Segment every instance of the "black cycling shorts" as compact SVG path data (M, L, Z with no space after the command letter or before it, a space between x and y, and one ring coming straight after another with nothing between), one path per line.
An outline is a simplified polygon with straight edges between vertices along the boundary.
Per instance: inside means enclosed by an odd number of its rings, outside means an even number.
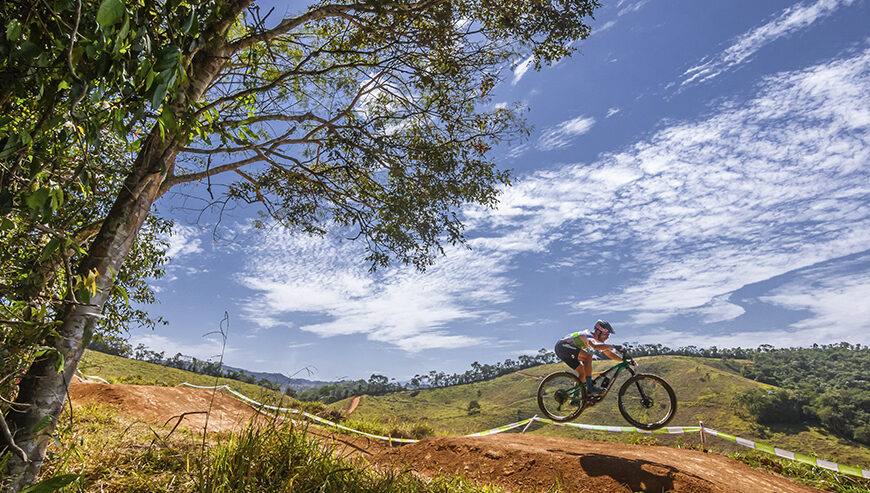
M555 353L559 359L566 363L570 367L575 370L581 364L578 359L578 355L581 350L573 345L561 339L555 346Z

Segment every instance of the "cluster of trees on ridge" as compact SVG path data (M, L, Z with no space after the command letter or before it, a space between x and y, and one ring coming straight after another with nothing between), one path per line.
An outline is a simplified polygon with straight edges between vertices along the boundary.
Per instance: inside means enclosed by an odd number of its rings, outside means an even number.
M88 349L117 356L123 357L211 376L227 378L261 386L278 392L282 390L279 384L264 378L258 378L243 371L223 368L220 362L207 360L201 360L195 357L177 353L173 356L167 357L164 351L158 352L151 350L143 344L139 344L134 348L123 340L115 337L109 337L95 339L89 344ZM287 395L295 395L291 388Z

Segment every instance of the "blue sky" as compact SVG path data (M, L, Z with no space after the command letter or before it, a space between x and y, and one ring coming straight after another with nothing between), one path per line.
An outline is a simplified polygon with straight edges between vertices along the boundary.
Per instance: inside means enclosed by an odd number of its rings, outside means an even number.
M515 185L503 191L498 209L463 208L471 249L453 248L424 274L400 265L369 274L361 244L341 240L341 234L318 239L289 231L252 232L247 223L256 211L237 205L220 219L196 213L188 195L205 197L205 187L179 189L159 202L160 213L177 221L167 278L153 282L161 302L148 309L170 323L153 331L131 328L131 342L208 359L219 352L219 344L205 333L215 330L225 311L231 315L225 362L246 369L292 373L306 366L317 367L316 379L367 378L375 372L402 380L433 369L461 373L474 361L489 363L551 347L563 334L607 318L617 329L613 341L727 347L798 346L845 341L870 345L870 29L870 6L866 0L822 0L799 2L621 0L604 4L593 23L593 33L572 57L537 72L520 59L495 89L495 104L524 103L535 129L528 140L494 150L501 166L515 170Z

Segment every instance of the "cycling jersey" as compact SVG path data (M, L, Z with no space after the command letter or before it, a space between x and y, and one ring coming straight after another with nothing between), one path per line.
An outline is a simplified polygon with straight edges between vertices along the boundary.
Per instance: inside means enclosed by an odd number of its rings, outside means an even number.
M594 333L589 330L583 330L585 331L580 331L569 334L562 338L559 342L562 343L567 343L579 349L591 348L587 342L585 338L594 339Z

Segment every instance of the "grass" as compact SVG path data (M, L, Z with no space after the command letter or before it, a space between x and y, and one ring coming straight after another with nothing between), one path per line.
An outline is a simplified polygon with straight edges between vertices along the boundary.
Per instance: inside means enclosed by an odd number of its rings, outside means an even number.
M180 429L170 434L169 429L138 420L130 420L118 415L110 405L76 406L73 417L66 411L42 472L42 478L76 473L80 478L64 490L75 492L172 492L189 493L253 492L260 493L295 491L383 493L438 492L494 493L502 490L492 486L478 485L461 476L423 478L409 471L373 469L362 459L350 456L328 440L312 438L305 428L288 423L259 426L251 425L239 434L210 434L206 449L201 448L201 436Z
M639 357L639 372L659 374L673 386L678 399L678 409L671 425L697 426L702 420L706 427L789 450L848 465L870 468L870 448L839 438L816 426L762 427L734 406L732 400L735 395L748 389L769 386L741 377L738 372L749 362L738 360L720 360L675 356ZM423 419L439 434L466 434L485 430L540 414L535 398L539 380L516 374L509 374L489 381L446 388L397 393L380 396L365 396L351 417L371 422L393 419L414 422ZM646 437L622 433L594 432L537 424L529 429L533 433L582 439L626 442L655 442L664 445L699 446L699 434ZM605 400L582 414L576 422L604 425L626 425L617 408L616 394L624 376L620 377ZM568 368L562 363L531 368L521 371L526 374L540 376ZM739 452L743 447L720 439L708 438L717 451L728 453ZM475 400L482 406L479 413L469 415L467 408L471 400ZM610 362L596 361L595 371L610 367ZM341 401L332 405L337 409L346 409L350 402Z
M142 421L126 422L122 430L113 424L121 421L108 407L92 406L76 409L76 422L60 441L72 446L53 450L46 471L82 473L79 491L216 491L217 484L229 481L237 486L256 483L261 474L312 475L326 481L359 481L369 489L351 489L357 491L493 491L489 489L471 489L462 478L443 478L432 482L414 483L408 474L389 472L376 477L356 477L353 463L318 464L314 457L335 456L319 442L309 444L304 456L291 455L288 446L302 447L292 428L255 436L249 431L235 438L216 434L205 456L196 445L202 440L180 429L172 437ZM679 357L642 357L640 371L661 375L673 385L680 404L672 425L695 425L702 419L707 427L842 464L866 468L870 461L870 450L811 426L763 427L734 409L731 397L747 389L767 386L738 376L745 362ZM485 382L446 388L365 397L346 426L373 434L417 439L435 435L466 434L491 428L539 414L535 400L538 380L513 373ZM867 491L867 481L754 452L729 442L709 436L708 447L755 467L777 473L814 487L839 492ZM112 382L175 385L184 381L199 385L214 385L215 378L89 351L80 367L85 375L96 374ZM596 432L536 424L529 432L585 439L700 448L698 435L648 435ZM602 403L585 412L578 421L599 424L625 425L616 407L616 395L610 395ZM218 385L227 384L254 399L274 402L287 397L264 388L232 380L220 379ZM231 471L219 464L237 464L246 456L259 465L231 479ZM556 364L522 370L524 374L542 376L565 368ZM334 420L350 403L344 401L332 405ZM478 413L468 414L468 403L475 399L481 406ZM296 466L270 463L266 452ZM292 487L298 491L308 491L298 478ZM596 362L596 370L608 367L609 362ZM610 390L618 390L619 382Z
M84 376L97 376L113 384L176 386L184 382L200 386L219 386L226 385L252 399L264 404L295 408L318 414L330 412L321 402L302 402L267 388L231 379L215 377L127 358L86 350L77 370Z
M754 468L767 471L787 477L794 481L819 489L841 493L860 493L870 491L870 480L849 475L839 474L820 467L793 461L785 460L765 454L751 451L729 454L730 458L740 461Z

